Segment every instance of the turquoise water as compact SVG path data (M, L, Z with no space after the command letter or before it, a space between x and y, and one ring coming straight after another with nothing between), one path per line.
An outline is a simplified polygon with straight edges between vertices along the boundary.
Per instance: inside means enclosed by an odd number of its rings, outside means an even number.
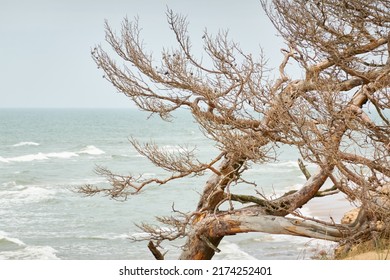
M172 214L172 202L177 210L188 211L195 209L203 185L207 177L183 179L164 186L153 186L125 202L119 202L102 196L86 197L74 192L75 187L87 183L106 185L105 180L94 173L95 166L100 165L122 174L143 174L147 176L164 176L164 172L154 166L136 152L129 142L129 137L134 137L141 142L152 140L168 151L173 151L182 145L195 146L200 159L208 160L218 153L213 143L204 136L186 111L179 112L170 124L133 109L0 109L0 259L153 259L146 246L146 242L131 242L129 238L143 235L135 224L143 222L155 223L155 216ZM251 259L300 259L308 257L308 239L260 234L245 234L225 239L221 245L222 252L215 259ZM247 173L247 179L258 183L258 190L270 195L275 191L280 192L299 186L305 181L296 164L297 154L293 151L285 148L280 151L280 161L259 166L253 166ZM176 258L180 252L175 245L180 245L182 240L173 245L167 244L168 258ZM254 187L239 186L247 193L255 193ZM232 187L237 192L238 187Z

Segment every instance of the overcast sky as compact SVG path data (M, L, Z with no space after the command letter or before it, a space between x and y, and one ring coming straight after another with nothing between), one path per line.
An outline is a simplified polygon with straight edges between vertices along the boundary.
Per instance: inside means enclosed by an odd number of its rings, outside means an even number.
M96 44L104 43L104 20L107 19L112 26L118 27L125 16L131 19L139 17L148 50L159 53L164 45L173 45L173 38L166 22L165 14L167 6L176 12L186 15L190 25L189 29L195 46L197 41L201 42L202 33L205 29L214 34L220 29L229 29L231 38L238 42L245 51L258 54L261 45L272 66L276 66L276 62L280 60L281 39L275 36L276 32L262 11L259 0L160 0L5 0L0 0L0 107L129 107L131 102L106 81L102 77L102 72L97 69L90 55L90 51Z

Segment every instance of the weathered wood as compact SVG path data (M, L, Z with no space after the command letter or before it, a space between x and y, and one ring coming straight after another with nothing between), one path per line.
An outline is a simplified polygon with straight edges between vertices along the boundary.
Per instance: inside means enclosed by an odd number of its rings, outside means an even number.
M200 238L203 241L212 249L216 252L218 253L222 251L212 243L205 235L201 235Z
M217 250L218 246L223 237L212 237L208 234L203 234L204 229L197 226L202 224L202 221L208 214L213 213L218 206L225 198L225 187L231 182L232 178L235 174L236 169L235 166L239 165L239 160L234 160L224 159L219 166L220 174L215 173L211 175L205 186L197 207L197 212L201 213L194 218L191 225L193 229L191 233L189 234L185 245L181 255L179 259L196 260L211 259ZM199 229L201 230L194 230Z
M158 260L164 260L164 256L157 248L152 241L149 241L148 246L149 249L157 261Z
M305 183L301 189L294 193L290 195L279 198L272 201L272 204L279 205L279 209L272 214L279 216L285 216L306 204L306 203L316 195L319 190L323 185L327 179L333 167L328 166L324 168L318 168L315 174L310 177Z
M318 191L315 197L321 197L335 194L339 193L339 191L336 186L332 186L332 187L322 191ZM307 180L309 180L311 176L311 173L309 172L301 159L298 159L298 164L301 171L304 175Z
M301 159L298 159L298 164L301 171L304 175L307 181L308 180L309 180L311 176L310 172L309 172Z
M207 215L193 227L190 233L186 248L183 251L180 259L192 259L201 260L209 259L214 256L215 252L219 252L218 246L223 237L240 233L257 232L272 234L281 234L305 237L333 241L338 241L355 230L354 226L338 225L340 224L331 225L309 220L287 217L283 217L264 214L264 209L257 206L251 206L230 212L222 212L216 215L212 214ZM361 226L356 223L356 227Z
M204 219L197 227L203 227L210 237L221 237L229 235L234 235L239 233L254 232L260 232L272 234L284 234L314 238L326 240L337 241L341 239L345 233L350 231L351 227L348 228L342 225L335 225L333 226L309 220L287 217L280 217L269 215L264 215L262 209L254 207L238 210L233 213L222 213L214 217L211 215ZM199 232L204 230L198 228Z
M202 240L200 236L196 231L192 231L189 235L185 246L179 258L181 260L211 260L215 253L215 250L208 245L207 243ZM208 241L215 247L217 248L219 244L223 237L208 237ZM203 231L206 228L202 228Z
M229 159L224 159L221 163L219 167L220 175L213 173L207 181L202 193L202 195L198 203L197 211L213 211L218 204L224 199L224 189L228 182L224 180L226 176L229 176L229 172L231 175L232 169L232 163Z

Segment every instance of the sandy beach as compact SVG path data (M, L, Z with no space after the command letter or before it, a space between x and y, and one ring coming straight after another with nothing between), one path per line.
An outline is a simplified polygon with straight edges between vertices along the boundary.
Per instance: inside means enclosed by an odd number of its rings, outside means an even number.
M325 221L331 222L340 223L345 213L357 207L357 206L345 199L345 194L339 193L334 195L323 197L313 199L302 208L302 214ZM390 260L390 247L386 250L375 250L364 252L360 252L357 250L352 249L350 253L343 259L346 260ZM333 248L328 248L327 252L333 250ZM329 242L330 247L335 243ZM327 243L325 241L324 245L325 247Z
M322 197L315 198L308 202L302 209L302 214L315 218L330 222L340 223L342 218L346 212L357 207L353 203L348 201L343 193L339 193L333 195Z

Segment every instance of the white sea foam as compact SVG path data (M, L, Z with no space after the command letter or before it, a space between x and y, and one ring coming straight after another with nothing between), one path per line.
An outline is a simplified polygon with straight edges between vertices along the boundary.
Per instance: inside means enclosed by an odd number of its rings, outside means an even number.
M72 152L61 152L57 153L49 153L45 155L49 158L57 158L66 159L68 158L80 156L76 153Z
M284 162L269 163L265 164L268 166L277 167L294 167L298 168L299 166L297 161L286 161Z
M89 145L85 147L85 148L78 152L78 154L83 154L96 155L100 155L105 153L104 151L92 145Z
M83 236L79 238L88 239L106 240L123 240L133 238L131 237L136 238L132 236L127 234L121 234L117 235L113 234L105 234L103 235L87 236ZM147 236L149 236L148 234Z
M259 174L268 173L281 173L292 172L297 171L299 167L297 162L293 161L283 161L285 162L268 163L260 165L256 165L249 169L247 172L252 173L261 173Z
M28 146L38 146L41 144L34 142L20 142L18 143L13 145L13 147Z
M57 251L53 248L49 246L30 246L26 244L21 240L14 237L10 237L8 233L0 230L0 260L19 259L17 260L25 259L29 260L36 259L40 260L59 259L55 254ZM1 246L5 246L6 250L1 250Z
M8 181L10 182L5 182L0 185L5 188L13 187L17 185L16 181Z
M56 190L52 189L42 188L44 187L33 187L29 186L31 187L27 187L24 191L19 194L19 198L27 201L34 202L44 201L53 198L56 194Z
M5 158L6 163L7 162L28 162L38 160L47 160L51 158L58 158L65 159L78 156L78 154L71 152L61 152L57 153L55 152L53 153L41 153L24 155L16 157Z
M0 162L6 163L10 162L8 160L0 156Z
M25 243L19 239L17 238L9 237L9 234L3 231L0 231L0 242L6 242L15 244L19 246L25 246Z
M120 240L124 239L128 239L131 237L127 234L119 234L121 235L116 235L110 238L113 240L115 240L120 239Z
M151 237L149 233L143 232L141 233L137 233L131 234L130 238L134 238L136 240L144 240L150 237Z
M34 186L26 186L18 185L10 190L5 190L0 192L0 201L2 205L11 205L21 203L33 203L50 200L56 196L57 192L55 189L50 189L42 187Z
M27 162L37 160L44 160L49 158L43 153L39 153L37 154L31 154L15 157L6 158L5 160L8 162Z
M0 259L6 260L10 259L25 260L57 260L61 259L56 256L57 251L53 248L49 246L28 246L24 248L19 250L5 251L0 252Z
M41 161L51 159L67 159L75 157L77 157L81 154L98 155L104 154L105 152L92 145L86 147L80 151L76 152L70 152L68 151L60 152L42 153L42 152L34 154L30 154L14 157L7 157L9 158L0 157L0 162L8 163L11 162L22 162Z
M217 258L219 259L223 259L227 260L231 259L242 260L252 260L257 259L244 251L236 244L223 240L222 241L219 246L219 248L221 251L221 253L217 254Z

